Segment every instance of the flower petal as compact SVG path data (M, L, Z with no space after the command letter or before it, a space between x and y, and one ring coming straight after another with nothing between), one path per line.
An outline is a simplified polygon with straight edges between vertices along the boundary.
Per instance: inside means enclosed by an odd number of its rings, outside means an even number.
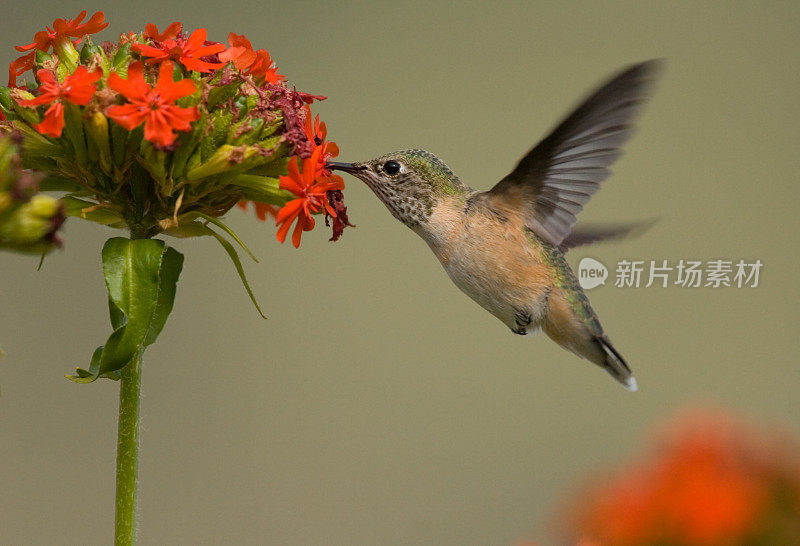
M64 126L65 125L63 104L60 102L55 102L49 107L45 113L44 121L34 126L35 129L42 134L53 137L60 137Z
M225 63L213 63L185 56L181 56L179 60L187 69L199 72L208 72L222 67Z
M148 115L145 121L144 132L145 139L156 145L164 147L171 145L178 136L173 131L171 126L161 111L157 110L153 110Z
M157 26L151 23L147 24L145 28L146 30L145 34L154 41L161 42L174 38L182 31L182 24L179 22L173 22L165 29L163 33L158 33Z
M191 95L195 92L197 88L195 83L190 79L185 79L175 82L172 79L173 64L170 62L165 62L160 65L159 78L154 90L163 102L167 102L171 103L180 98Z
M296 216L303 207L303 199L294 199L282 207L278 212L276 216L276 225L280 223L284 222Z
M191 128L191 122L195 121L200 118L200 112L196 107L184 108L169 105L167 106L163 106L160 110L166 121L170 124L172 128L181 131L189 131Z
M129 104L110 106L106 111L106 115L117 123L117 124L130 131L143 123L149 114L146 109L141 108L129 103Z
M132 49L137 52L144 56L148 57L161 58L169 58L169 54L165 50L144 44L133 44Z
M302 233L305 229L305 216L299 216L292 235L292 243L295 248L299 248L301 240Z
M144 100L146 97L146 93L150 90L150 86L146 83L143 76L142 63L137 61L129 65L128 70L128 78L124 79L115 73L109 74L107 82L108 87L129 99L138 100Z

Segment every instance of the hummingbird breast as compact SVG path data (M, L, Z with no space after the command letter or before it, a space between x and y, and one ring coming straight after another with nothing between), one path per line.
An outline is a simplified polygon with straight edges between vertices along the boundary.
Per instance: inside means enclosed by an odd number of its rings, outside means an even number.
M455 199L440 201L434 208L428 222L417 230L428 243L455 284L467 295L517 333L528 333L541 328L546 314L548 297L553 285L553 272L541 247L531 240L518 213L511 210L499 210L479 205L467 206Z

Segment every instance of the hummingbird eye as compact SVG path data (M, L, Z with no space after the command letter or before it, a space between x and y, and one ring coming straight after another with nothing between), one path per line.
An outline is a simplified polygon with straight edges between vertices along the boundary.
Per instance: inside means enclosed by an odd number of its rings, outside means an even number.
M383 164L382 170L389 175L396 175L400 171L401 167L400 163L394 160L390 160Z

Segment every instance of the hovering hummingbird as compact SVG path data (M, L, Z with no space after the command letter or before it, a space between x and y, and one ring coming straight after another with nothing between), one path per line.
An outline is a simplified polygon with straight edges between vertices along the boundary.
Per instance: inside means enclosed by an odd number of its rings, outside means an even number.
M438 158L425 150L407 150L390 153L366 162L347 163L329 162L327 167L349 173L365 182L395 217L424 238L454 283L465 293L510 328L514 334L524 335L541 329L560 346L600 366L632 392L638 389L630 368L608 338L563 254L569 248L631 233L640 223L573 230L577 215L610 173L608 167L621 155L620 146L631 136L631 121L645 98L659 61L649 61L629 67L600 87L545 138L522 158L512 172L485 193L468 187Z

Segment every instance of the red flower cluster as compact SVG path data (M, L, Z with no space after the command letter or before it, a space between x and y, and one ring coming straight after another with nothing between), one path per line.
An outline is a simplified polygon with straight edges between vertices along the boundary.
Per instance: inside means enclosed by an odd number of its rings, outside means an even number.
M733 546L751 544L800 544L800 452L786 453L785 438L767 439L722 415L694 414L681 421L660 445L656 457L626 470L611 482L598 486L586 496L584 504L578 513L576 535L594 540L599 544L613 546L675 545L684 546Z
M280 210L268 203L254 203L257 217L264 221L268 214L275 216L278 225L277 238L283 243L292 224L296 222L292 238L294 245L299 245L302 232L312 229L315 223L312 215L320 212L333 219L334 241L349 223L341 196L344 181L325 168L326 161L340 153L335 143L327 141L327 127L317 117L313 119L308 103L326 98L288 89L281 83L283 79L268 52L263 49L255 50L246 36L229 33L229 46L208 40L206 29L197 29L187 36L179 22L174 22L160 33L155 24L148 24L144 33L121 35L119 44L130 43L133 58L127 68L127 78L113 72L105 78L100 68L91 72L80 63L59 82L51 65L36 72L39 85L34 98L16 100L23 107L49 105L42 122L33 126L43 135L59 138L65 125L65 103L86 107L96 97L91 108L102 113L129 132L143 125L145 139L166 152L175 144L179 132L191 131L193 123L201 118L201 108L206 95L192 99L189 107L178 105L177 100L196 94L199 87L192 78L174 79L187 71L200 72L204 94L215 85L226 85L237 79L255 88L262 100L256 108L268 114L273 109L282 112L285 127L282 139L293 146L286 176L280 176L280 187L296 196ZM37 65L36 52L54 50L54 63L74 66L78 55L74 47L86 36L100 31L108 25L102 12L96 12L85 24L86 11L71 20L56 19L52 28L37 32L32 43L16 49L27 54L10 64L9 85L16 88L18 76ZM215 73L231 63L235 71L221 73L222 84L211 83ZM153 85L147 83L154 71L145 69L147 65L157 65L157 82Z
M147 84L143 76L142 62L134 62L128 69L128 79L123 79L113 72L108 79L108 87L124 96L129 102L123 105L115 105L108 108L105 114L127 130L131 130L144 123L144 135L147 140L159 146L164 147L171 145L177 137L174 131L187 131L191 129L191 123L201 117L197 107L181 108L174 104L177 99L190 95L196 91L196 85L189 79L183 79L177 82L173 81L173 62L167 61L160 64L158 80L154 88Z
M224 45L219 43L212 43L207 46L207 30L202 28L196 30L187 38L180 35L183 26L175 21L162 33L158 33L156 26L151 24L146 25L146 36L152 40L153 45L135 44L131 47L143 56L148 57L146 63L153 64L168 60L179 62L189 70L201 72L208 72L221 68L225 63L205 61L201 58L219 54L226 49Z
M31 52L11 62L9 73L9 87L17 87L17 77L33 67L34 63L36 50L47 52L50 48L59 49L66 41L76 45L86 35L97 33L108 26L108 22L105 22L103 12L96 12L86 23L81 24L87 13L84 9L75 19L67 20L59 18L54 21L52 30L49 26L46 30L37 32L34 37L34 42L27 45L14 47L21 52Z
M245 36L230 33L229 38L229 43L231 47L219 54L219 59L224 63L233 62L235 67L249 75L255 77L263 77L268 83L276 83L283 80L285 76L277 74L277 70L267 50L261 49L254 51L250 42Z

